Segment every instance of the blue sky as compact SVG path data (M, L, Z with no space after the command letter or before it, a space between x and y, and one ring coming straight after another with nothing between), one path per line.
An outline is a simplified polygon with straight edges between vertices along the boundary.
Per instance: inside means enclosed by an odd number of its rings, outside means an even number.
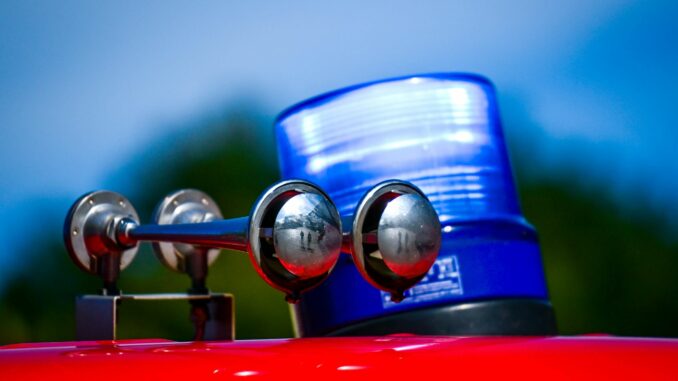
M520 114L510 107L503 107L504 119L513 137L528 134L540 144L534 152L536 166L555 173L563 166L576 166L583 177L605 182L623 203L627 191L641 189L659 209L674 206L678 192L678 161L674 158L678 143L676 103L678 96L678 7L667 1L575 1L553 2L535 1L413 2L409 1L285 2L145 2L26 2L0 2L0 240L0 269L22 260L17 248L41 229L40 215L63 215L75 197L94 188L113 187L110 176L149 146L186 122L242 99L255 99L263 112L272 116L287 106L312 95L359 82L400 75L441 71L468 71L483 74L493 80L505 104L520 104ZM521 127L526 117L539 131Z

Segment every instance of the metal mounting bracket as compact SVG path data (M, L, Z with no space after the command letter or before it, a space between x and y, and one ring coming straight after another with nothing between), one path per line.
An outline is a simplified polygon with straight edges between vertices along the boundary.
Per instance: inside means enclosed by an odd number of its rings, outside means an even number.
M231 294L218 293L200 294L172 293L168 294L133 294L111 295L81 295L76 298L76 334L77 340L117 340L118 310L123 301L178 301L183 300L191 302L204 301L207 313L202 338L209 341L218 340L235 340L235 324L233 297Z

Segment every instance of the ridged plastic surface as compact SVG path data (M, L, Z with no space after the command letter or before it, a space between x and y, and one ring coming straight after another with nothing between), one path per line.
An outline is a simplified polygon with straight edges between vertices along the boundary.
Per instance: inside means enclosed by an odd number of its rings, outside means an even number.
M548 298L536 232L524 219L521 213L499 115L494 87L483 77L468 74L445 73L404 77L358 85L315 97L291 107L278 117L276 129L282 178L302 178L318 184L329 194L342 214L351 214L363 194L374 185L387 179L398 179L411 182L422 190L432 203L441 220L443 240L439 257L428 276L406 294L407 298L399 304L390 303L389 296L372 288L360 278L350 260L343 258L325 283L305 295L296 311L303 333L309 335L319 335L352 323L401 311L473 300L488 300L500 298L530 298L544 300Z

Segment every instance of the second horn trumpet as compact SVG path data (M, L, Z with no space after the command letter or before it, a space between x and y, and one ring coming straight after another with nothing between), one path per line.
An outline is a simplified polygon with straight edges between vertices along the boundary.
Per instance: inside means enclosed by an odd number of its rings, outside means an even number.
M425 276L437 258L442 238L441 227L437 213L423 192L411 183L398 180L389 180L376 185L367 192L359 202L352 215L344 217L344 234L343 251L351 254L358 271L368 282L377 288L390 293L394 303L403 300L405 291L413 286Z

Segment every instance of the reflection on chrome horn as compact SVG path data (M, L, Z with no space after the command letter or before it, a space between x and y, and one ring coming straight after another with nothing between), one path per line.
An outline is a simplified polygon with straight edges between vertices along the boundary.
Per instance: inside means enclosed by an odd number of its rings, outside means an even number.
M326 278L338 259L341 246L341 221L335 206L326 194L313 184L298 180L287 180L276 184L265 191L256 202L249 217L222 220L219 209L210 197L197 190L182 190L167 196L155 211L155 225L140 225L137 214L125 198L113 192L99 191L84 195L72 207L65 224L65 242L72 259L84 270L103 277L105 294L117 294L116 281L120 271L132 261L140 241L153 241L156 254L163 264L174 270L187 273L193 280L193 292L206 292L205 281L208 266L216 257L221 248L248 252L254 266L261 277L272 286L284 292L291 303L297 301L301 293L319 284Z

